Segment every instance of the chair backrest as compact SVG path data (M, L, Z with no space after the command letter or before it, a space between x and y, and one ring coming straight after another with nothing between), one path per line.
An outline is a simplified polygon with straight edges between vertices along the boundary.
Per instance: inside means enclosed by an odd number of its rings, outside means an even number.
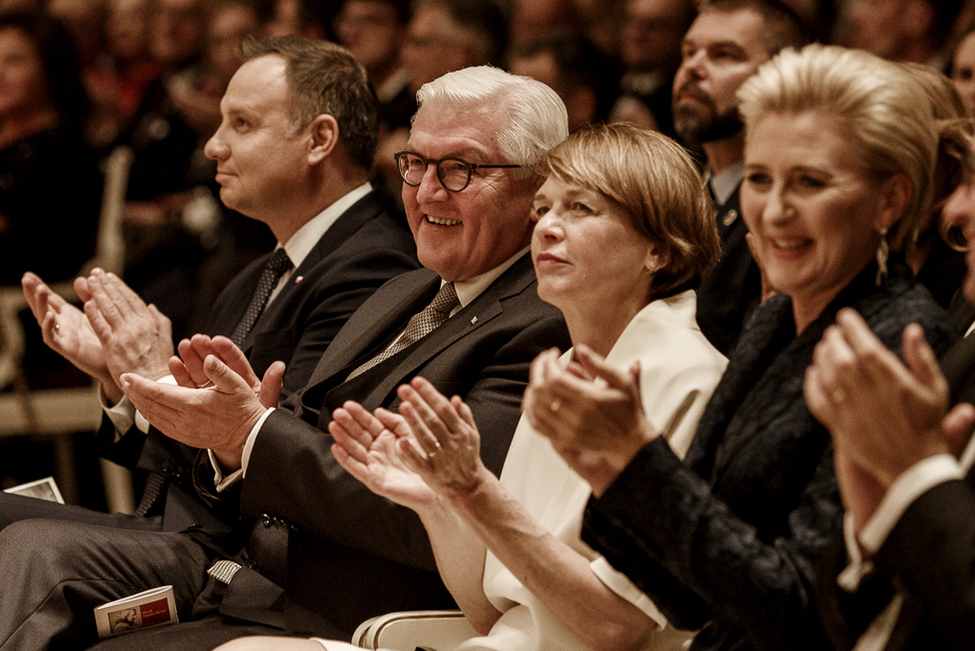
M124 242L122 234L122 223L124 214L129 174L134 156L132 149L124 145L115 148L103 162L103 171L104 181L95 255L85 266L83 273L97 266L121 276L124 264Z
M413 651L417 649L425 651L453 651L463 642L479 635L471 626L460 610L444 610L440 611L411 611L391 613L372 618L359 626L352 637L352 644L367 649L387 649L397 651Z
M79 271L79 275L87 275L95 266L122 275L124 260L124 243L122 235L122 224L129 173L133 158L133 152L129 147L121 146L114 149L103 162L103 191L99 220L95 254ZM19 285L0 287L0 390L23 379L22 361L24 354L25 336L18 314L29 307ZM68 300L75 299L71 280L49 284L52 290Z

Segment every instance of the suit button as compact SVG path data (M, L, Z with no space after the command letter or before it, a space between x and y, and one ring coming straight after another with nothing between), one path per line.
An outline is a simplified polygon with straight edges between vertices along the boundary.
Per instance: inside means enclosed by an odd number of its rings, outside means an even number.
M252 558L248 558L245 563L246 567L250 568L251 569L256 569L258 565L258 561L256 559Z
M267 514L262 515L262 523L265 528L270 528L274 523L273 518Z

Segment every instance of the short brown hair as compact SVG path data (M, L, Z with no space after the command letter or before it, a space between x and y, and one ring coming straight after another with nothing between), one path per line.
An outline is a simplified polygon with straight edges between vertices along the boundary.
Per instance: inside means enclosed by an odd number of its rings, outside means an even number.
M321 114L331 115L337 122L341 139L352 163L367 169L371 167L378 140L378 102L365 70L345 48L334 43L293 35L275 37L249 38L242 43L241 50L246 61L271 54L285 59L286 67L285 73L290 98L291 130L297 132Z
M648 301L668 296L699 285L701 279L719 259L720 247L711 201L699 171L686 151L671 139L659 133L628 124L609 124L582 128L546 154L539 165L539 173L588 188L601 193L624 209L636 231L647 240L660 246L664 266L654 272Z

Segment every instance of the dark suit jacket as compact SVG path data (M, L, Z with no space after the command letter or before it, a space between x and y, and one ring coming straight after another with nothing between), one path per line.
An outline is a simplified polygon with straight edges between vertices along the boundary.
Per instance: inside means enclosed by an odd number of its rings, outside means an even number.
M560 312L538 299L531 259L526 254L478 297L425 338L348 382L348 374L377 351L435 296L441 281L434 271L420 270L389 281L355 313L323 356L307 388L288 400L293 413L283 409L271 413L258 434L243 483L241 511L259 518L251 534L245 559L248 565L286 589L287 604L282 605L290 631L348 636L363 619L392 610L436 607L452 603L439 578L426 533L415 513L377 496L344 472L331 455L327 427L332 410L351 398L371 410L380 406L397 409L396 387L419 374L447 395L458 394L468 402L480 429L482 459L495 473L499 472L518 419L522 394L527 384L529 363L540 351L552 346L567 347L570 341ZM259 599L252 594L227 595L220 610L224 615L254 617L249 604Z
M288 395L304 386L325 350L350 316L378 287L391 278L419 267L411 234L386 209L374 193L370 193L346 210L330 227L292 275L292 279L263 313L243 343L243 349L259 378L275 360L285 361L284 395ZM180 530L194 523L215 526L218 522L235 523L238 515L237 507L224 500L222 510L215 514L210 506L197 499L191 480L198 450L182 445L152 430L148 437L133 427L116 445L114 426L106 417L99 432L100 452L105 457L128 466L160 473L170 481L168 493L165 497L164 530ZM208 334L229 336L247 309L269 254L253 262L233 279L214 304Z
M714 207L721 244L721 255L717 264L702 281L698 293L697 320L702 331L708 339L719 351L728 356L742 331L747 317L759 298L761 290L761 276L757 265L752 257L745 238L748 230L740 214L739 197L740 186L723 205Z
M841 535L835 540L830 554L824 558L818 585L822 614L835 649L849 649L893 595L895 585L906 591L907 597L886 649L892 650L971 649L975 640L975 487L975 473L970 472L964 480L945 482L927 491L910 505L873 558L875 573L865 579L857 593L848 596L837 587L836 578L848 562ZM963 402L975 403L975 337L970 336L956 344L942 359L942 366L952 390L952 404Z
M791 303L785 295L768 300L750 321L703 416L683 464L661 438L648 444L598 500L591 500L585 514L583 539L647 593L675 626L691 629L705 627L695 638L691 649L820 649L825 642L813 597L814 565L838 529L842 508L833 470L833 455L829 434L807 411L802 392L803 377L817 343L841 307L854 306L889 349L898 350L903 328L912 321L922 323L935 351L944 351L956 335L945 313L913 278L905 264L892 257L889 279L882 289L874 286L875 264L868 267L800 334L796 336Z

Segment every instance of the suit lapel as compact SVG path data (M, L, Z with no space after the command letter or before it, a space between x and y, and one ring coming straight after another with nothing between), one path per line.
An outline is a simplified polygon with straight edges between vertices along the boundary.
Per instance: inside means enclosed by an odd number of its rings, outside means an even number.
M730 237L730 233L738 228L745 228L738 224L743 224L739 212L739 197L740 183L727 201L720 205L715 207L715 215L718 227L720 240L724 242Z
M384 292L382 288L375 296L376 300L367 301L353 316L340 334L344 336L329 346L312 376L309 385L320 383L336 384L342 381L351 369L345 369L367 355L391 337L398 330L405 326L409 319L431 301L442 281L434 271L421 270L398 277ZM337 374L342 380L335 380Z
M385 396L391 394L406 378L411 377L426 363L447 349L457 340L469 334L503 312L498 295L491 295L486 291L480 296L412 347L404 351L405 357L395 356L390 360L399 360L394 369L390 369L374 386L370 394L376 396ZM356 364L364 360L356 359Z
M299 291L304 275L322 260L338 248L364 223L380 212L382 208L374 193L369 193L350 207L328 228L291 276L278 295L267 306L244 341L243 346L245 354L253 344L254 337L265 330L268 324L276 321L283 310L288 309L290 297ZM262 262L253 280L254 287L267 260L266 256L261 258ZM237 318L242 317L246 303Z
M358 388L358 381L366 375L370 377L368 396L380 405L397 387L416 373L420 368L459 340L503 313L502 299L525 290L534 279L530 257L526 254L470 303L415 345L349 382L344 380L354 368L379 351L380 344L386 344L390 337L405 326L409 319L431 301L440 285L440 278L435 272L424 270L399 277L396 289L401 299L392 305L386 300L373 301L369 314L358 315L364 327L353 343L330 356L333 346L329 348L312 377L310 387L302 401L317 407L325 402L325 394L336 391L328 396L331 403L342 402L337 396L347 394L364 403L367 397Z

